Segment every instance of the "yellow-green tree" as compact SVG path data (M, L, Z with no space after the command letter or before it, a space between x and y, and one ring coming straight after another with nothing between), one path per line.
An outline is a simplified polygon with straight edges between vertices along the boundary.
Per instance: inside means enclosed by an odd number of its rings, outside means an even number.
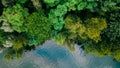
M70 51L74 51L75 50L73 41L69 41L71 40L66 37L68 36L63 35L65 34L60 33L58 34L57 35L55 41L56 43L63 46L67 46L68 47Z
M67 38L72 39L74 39L78 37L79 35L82 39L86 39L86 37L84 35L84 34L86 30L85 26L81 23L83 23L81 19L77 16L73 15L68 15L65 19L65 24L64 28L68 30L68 35L71 35Z
M86 32L85 33L88 37L96 42L100 41L101 40L101 36L100 35L103 29L104 30L107 26L106 19L102 18L91 18L89 19L88 19L85 21L86 25L85 23L86 28Z
M26 37L21 35L17 35L19 36L13 37L13 39L11 39L11 41L13 45L13 49L17 51L18 50L22 48L27 45L28 45L28 41Z
M100 41L101 40L101 36L100 35L103 29L104 30L107 26L107 24L105 19L96 17L97 18L91 18L84 21L83 21L77 16L72 15L68 15L65 19L65 29L69 30L68 31L69 36L70 34L69 38L74 39L79 36L80 38L84 39L84 40L88 38L94 40L96 42Z

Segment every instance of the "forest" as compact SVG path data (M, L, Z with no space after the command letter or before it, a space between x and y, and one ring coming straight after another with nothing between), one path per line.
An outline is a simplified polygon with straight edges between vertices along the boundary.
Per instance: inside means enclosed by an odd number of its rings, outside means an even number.
M54 40L57 44L61 45L66 46L71 50L69 51L74 51L74 44L82 45L82 47L87 54L92 54L96 55L100 57L105 56L105 55L113 57L116 61L120 61L120 10L120 0L0 0L0 51L1 53L4 48L6 51L6 53L4 57L5 59L10 60L14 58L18 58L17 59L21 58L23 53L27 51L34 50L37 46L41 45L47 40Z

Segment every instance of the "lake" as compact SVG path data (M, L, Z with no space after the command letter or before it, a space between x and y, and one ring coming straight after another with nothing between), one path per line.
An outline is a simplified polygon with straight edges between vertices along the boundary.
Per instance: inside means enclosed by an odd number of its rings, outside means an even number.
M60 45L58 45L52 41L47 41L41 46L35 48L37 49L33 50L29 51L30 52L25 52L22 58L18 59L14 59L8 62L3 59L4 52L0 54L0 68L120 68L120 63L114 60L113 59L113 58L108 56L100 57L99 57L92 55L85 54L81 47L82 46L75 45L75 51L72 51L72 52L66 47L64 47Z

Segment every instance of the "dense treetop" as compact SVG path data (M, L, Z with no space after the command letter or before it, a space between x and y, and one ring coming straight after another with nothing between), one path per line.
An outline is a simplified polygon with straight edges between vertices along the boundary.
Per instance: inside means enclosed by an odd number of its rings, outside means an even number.
M74 51L74 44L78 44L83 46L82 47L85 51L86 53L90 54L94 54L99 56L103 56L106 55L114 57L117 61L120 61L120 53L119 55L120 49L120 0L0 0L0 50L5 49L6 49L6 53L5 58L8 60L13 59L15 55L18 58L22 57L22 53L23 53L28 50L34 49L36 45L37 46L42 44L47 40L53 39L56 43L61 45L66 46L72 51Z

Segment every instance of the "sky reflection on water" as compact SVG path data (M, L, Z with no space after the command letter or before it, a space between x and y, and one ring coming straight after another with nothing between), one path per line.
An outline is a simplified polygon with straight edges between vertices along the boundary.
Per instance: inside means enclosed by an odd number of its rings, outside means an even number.
M75 50L74 52L70 52L66 47L61 47L60 45L56 45L53 41L47 41L44 45L39 47L40 48L36 48L36 50L28 52L25 53L23 57L24 58L18 59L20 60L15 60L15 59L9 62L7 62L3 59L0 59L0 68L120 68L120 63L113 61L114 60L110 57L104 56L106 57L99 58L101 57L96 57L92 55L86 55L82 49L81 50L80 46L75 45ZM2 58L2 54L0 54L1 56Z

